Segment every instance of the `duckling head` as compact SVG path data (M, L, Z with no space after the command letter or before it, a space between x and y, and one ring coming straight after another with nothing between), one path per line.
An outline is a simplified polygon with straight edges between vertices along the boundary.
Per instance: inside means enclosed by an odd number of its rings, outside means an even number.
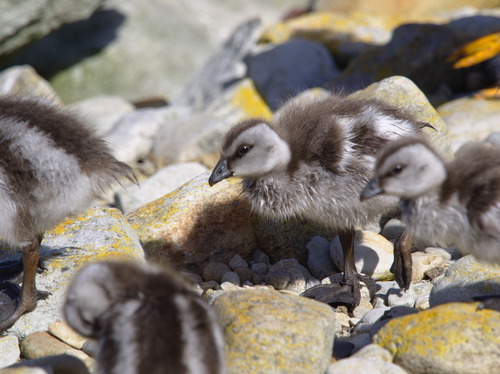
M259 178L272 173L285 172L291 158L291 152L287 143L273 130L269 124L261 120L251 119L240 123L230 130L226 136L222 149L220 160L216 165L209 179L210 187L224 179L232 176L246 178Z

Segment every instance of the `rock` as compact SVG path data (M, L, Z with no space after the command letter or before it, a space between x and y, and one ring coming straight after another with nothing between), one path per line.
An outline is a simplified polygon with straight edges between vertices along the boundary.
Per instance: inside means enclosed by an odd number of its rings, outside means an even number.
M229 179L210 187L207 182L211 173L207 172L195 178L174 192L137 209L126 216L132 227L137 233L150 261L166 261L181 269L199 272L205 261L228 263L236 253L244 257L249 256L258 249L270 253L277 259L293 257L305 261L305 245L316 233L328 238L328 231L313 225L295 220L290 220L285 223L263 220L251 213L249 203L241 193L241 180L234 178Z
M380 234L381 235L393 243L398 239L405 228L405 224L400 220L395 218L392 218L385 224Z
M76 271L87 262L109 259L127 258L136 261L144 261L144 252L137 236L123 216L118 210L110 208L94 208L88 210L79 216L67 219L51 230L46 233L41 244L40 258L46 270L36 276L37 289L50 292L50 296L45 300L39 300L35 310L22 316L7 332L16 335L21 338L35 331L46 331L51 323L62 320L61 309L65 298L66 290ZM0 251L0 262L17 258L18 254Z
M444 277L435 282L430 294L430 305L434 306L445 303L458 301L462 302L471 301L476 297L500 294L500 266L482 263L478 262L473 256L468 255L455 262L446 272Z
M37 70L52 77L51 83L65 101L69 103L104 93L121 96L132 101L156 95L175 97L195 71L199 69L210 54L216 51L237 25L247 20L253 14L258 14L270 21L281 2L274 0L263 5L250 2L229 2L223 6L202 2L167 2L156 0L143 0L124 3L118 0L107 0L102 9L83 22L66 25L24 51L16 60L16 64L31 64ZM40 12L40 7L31 5L33 11ZM68 41L68 34L73 36ZM199 15L203 15L201 23Z
M392 307L399 306L403 306L414 307L416 300L416 295L412 285L409 286L411 287L407 290L398 289L394 288L390 289L387 295L387 300L388 306Z
M423 252L415 252L411 254L412 260L412 283L418 283L422 281L426 272L431 269L436 268L442 265L444 261L442 256L438 254L427 253Z
M395 318L397 318L413 314L418 313L418 310L414 308L406 306L395 306L385 311L381 317L376 321L372 325L369 331L370 338L372 337L384 326L390 321Z
M437 108L438 112L448 128L453 150L456 151L460 146L469 141L481 141L494 131L498 130L498 124L500 121L500 103L496 100L492 100L481 98L472 98L464 97L445 103Z
M242 267L243 268L247 268L249 267L248 264L240 255L236 254L229 262L228 264L230 268L234 270L234 269Z
M228 366L228 371L241 374L263 372L271 374L276 373L290 373L303 374L324 373L331 359L334 335L338 328L333 310L325 304L297 296L264 289L246 289L226 293L218 297L213 304L224 332L227 344L226 355Z
M82 336L73 330L66 322L62 321L58 321L49 325L48 332L55 337L69 345L77 349L82 349L83 345L88 341L88 338Z
M449 12L454 11L470 14L478 11L474 9L490 8L496 4L495 1L483 0L458 0L437 2L429 0L424 0L413 3L402 2L398 0L382 0L376 3L369 0L359 0L354 3L349 2L327 1L318 2L316 7L317 11L335 11L344 13L353 12L361 12L369 14L373 17L386 19L393 24L398 24L411 22L436 20L447 21Z
M91 358L81 350L78 350L64 343L46 332L40 331L29 334L21 343L21 351L24 358L29 359L39 359L48 356L65 354L74 356L85 362L91 363Z
M282 43L293 38L302 38L312 40L322 44L338 59L345 65L352 58L361 53L371 49L373 45L382 45L390 40L390 30L385 20L373 17L367 13L355 12L344 14L337 12L315 12L271 25L265 30L260 38L261 42Z
M269 269L269 265L265 263L261 262L257 262L252 264L251 268L253 272L259 275L266 275Z
M452 256L451 252L444 248L436 247L428 247L425 249L425 253L436 254L440 255L443 259L443 261L448 261L452 260Z
M393 30L391 41L385 45L373 49L362 54L354 59L343 72L341 76L333 82L334 86L350 89L368 85L372 83L394 75L406 76L417 84L426 95L436 104L451 99L452 89L461 90L460 83L467 74L462 70L453 70L450 63L446 61L451 52L465 43L475 38L497 31L500 23L497 17L476 16L462 19L446 25L442 25L427 23L416 23L402 24Z
M68 106L70 108L80 113L84 116L88 123L92 124L98 134L103 135L109 131L121 117L135 110L134 106L128 101L118 96L95 96L74 103Z
M387 297L390 290L395 289L400 290L400 289L396 281L380 281L376 283L376 292L373 296L372 300L374 308L378 308L388 306Z
M57 1L46 0L42 1L27 1L17 4L4 4L1 9L0 48L0 54L4 60L6 56L12 55L32 42L43 37L64 24L86 19L99 7L103 4L104 0L89 0L81 1L76 4L71 4L63 0Z
M116 158L123 162L132 164L138 160L144 159L150 154L153 143L159 129L163 123L185 117L190 113L190 109L185 107L166 107L168 108L152 109L149 108L137 110L123 115L107 133L105 138L110 145Z
M2 368L13 364L20 360L20 356L19 341L17 337L12 335L0 337L0 368Z
M319 236L315 236L306 246L308 253L308 260L307 265L313 276L319 279L322 279L333 273L339 272L332 260L330 254L330 245L329 241Z
M268 255L263 252L259 250L257 250L252 254L252 258L254 262L259 263L264 263L268 265L270 265L270 260Z
M429 296L433 287L433 284L428 282L423 282L425 283L418 283L413 285L413 291L414 289L416 295L415 306L416 309L421 310L427 309L430 307L429 300Z
M221 288L219 283L213 280L212 281L202 282L199 284L201 288L203 291L212 290L220 290Z
M378 374L406 374L407 372L399 366L392 363L390 353L385 349L375 344L369 344L350 357L337 361L330 366L326 374L346 373L361 374L369 373Z
M62 104L61 100L57 94L47 81L37 74L31 66L25 65L23 66L15 66L5 70L0 73L0 94L5 95L13 95L32 96L46 100L51 104L60 105Z
M49 373L62 374L88 374L91 372L84 362L78 358L69 354L63 354L61 355L54 355L37 359L28 360L24 360L16 364L4 369L0 369L0 374L45 374ZM88 366L92 369L94 368L93 361L89 359Z
M217 262L211 262L206 265L203 269L202 276L205 281L212 281L212 280L217 282L220 283L223 276L223 275L231 270L226 264Z
M497 371L500 352L500 319L497 311L487 310L477 310L478 303L448 303L404 317L393 319L375 335L374 342L389 350L395 363L415 374L424 373L491 373Z
M384 307L374 308L366 312L361 318L358 324L354 328L353 330L356 334L369 332L375 322L376 322L383 316L386 311L391 308L385 306Z
M251 268L247 267L238 267L233 270L239 277L242 284L244 284L247 282L252 282L254 274Z
M196 272L201 271L201 264L211 258L211 262L221 262L226 263L237 253L243 256L252 254L256 249L255 236L253 231L249 204L240 195L239 179L231 179L220 183L211 188L208 184L209 171L195 178L174 192L137 209L126 215L133 229L137 232L149 259L154 262L159 261L165 261L181 269L186 269Z
M269 268L269 270L265 276L265 280L267 284L273 285L274 288L280 290L287 290L299 294L319 283L319 281L312 276L308 270L295 259L284 259L279 261Z
M352 354L358 351L364 347L372 343L370 335L367 333L361 333L359 334L353 334L348 337L345 341L351 344L352 346L351 354Z
M127 213L171 192L180 187L195 177L207 171L206 167L198 163L192 162L185 162L167 166L161 169L138 185L129 185L128 187L117 192L121 207L125 213Z
M394 259L393 250L393 244L382 236L373 232L364 230L356 230L356 234L354 244L354 249L357 272L368 275L372 277L376 280L384 280L393 279L393 274L389 271ZM330 255L338 269L342 269L344 260L342 248L339 240L337 236L331 244L330 251Z
M206 155L219 152L225 133L237 123L249 117L270 118L271 112L256 89L252 80L246 78L232 85L220 95L202 112L197 112L191 115L172 119L164 122L155 135L152 152L155 157L167 163L199 160Z
M196 74L194 74L184 86L181 92L173 98L173 104L180 105L185 105L191 107L197 111L202 111L226 89L231 84L238 80L242 79L246 74L246 68L242 61L245 56L255 47L258 35L261 28L261 20L254 18L241 23L234 31L219 50L208 59Z
M338 75L339 71L327 49L319 43L303 39L295 39L247 57L248 75L255 83L256 87L270 107L274 111L290 98L307 89L325 85Z
M394 76L382 80L369 86L363 90L352 94L353 97L369 97L385 101L394 106L403 110L418 121L430 124L432 128L425 127L423 130L429 140L440 153L446 158L450 159L452 156L447 129L445 124L427 98L417 85L407 78L402 76Z
M496 147L500 147L500 132L492 132L492 133L488 135L488 136L485 140L485 142L487 142L491 144Z
M227 282L237 286L239 286L241 285L241 281L238 274L234 272L230 271L231 272L227 272L222 276L221 280L221 284L222 289L224 289L222 286L225 282Z

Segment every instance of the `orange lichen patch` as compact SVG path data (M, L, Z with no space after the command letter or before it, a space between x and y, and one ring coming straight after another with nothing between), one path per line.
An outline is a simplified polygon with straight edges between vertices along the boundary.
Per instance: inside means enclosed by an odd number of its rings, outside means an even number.
M500 32L496 32L482 37L464 45L452 53L447 60L449 62L454 62L453 68L458 69L473 66L496 56L500 53Z
M271 111L263 99L257 91L254 84L252 80L248 79L239 86L234 95L231 101L232 105L241 109L247 117L256 117L266 119L272 118L272 113Z

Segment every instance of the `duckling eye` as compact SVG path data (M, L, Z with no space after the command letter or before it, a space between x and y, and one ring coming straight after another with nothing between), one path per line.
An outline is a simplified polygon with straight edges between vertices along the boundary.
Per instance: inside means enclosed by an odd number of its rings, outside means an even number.
M237 152L237 156L241 158L242 157L251 149L251 146L245 145L244 145L240 147Z
M390 175L394 176L395 175L400 174L404 168L404 165L398 164L391 170Z

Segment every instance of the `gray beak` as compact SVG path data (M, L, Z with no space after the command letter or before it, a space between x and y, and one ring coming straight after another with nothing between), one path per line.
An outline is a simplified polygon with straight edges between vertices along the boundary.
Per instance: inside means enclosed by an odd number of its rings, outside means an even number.
M384 191L379 185L379 180L378 178L374 178L370 180L362 191L360 195L360 200L362 201L367 199L384 193Z
M232 172L228 170L227 164L227 160L220 160L216 165L212 173L209 178L208 182L210 186L212 186L226 178L227 178L233 175L233 173Z

